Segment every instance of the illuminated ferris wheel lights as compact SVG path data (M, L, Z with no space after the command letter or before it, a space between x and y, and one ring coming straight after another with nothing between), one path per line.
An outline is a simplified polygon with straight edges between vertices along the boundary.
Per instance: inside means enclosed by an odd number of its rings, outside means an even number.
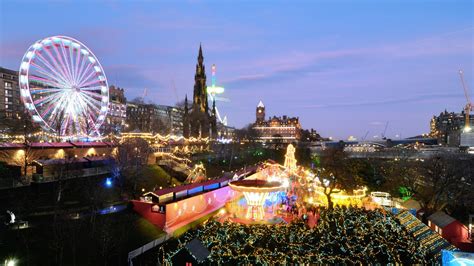
M60 134L64 138L87 136L99 134L99 129L105 119L109 98L107 81L103 69L95 56L86 46L70 37L60 36L54 36L39 41L32 45L25 54L21 63L19 81L22 100L34 121L39 123L45 130Z

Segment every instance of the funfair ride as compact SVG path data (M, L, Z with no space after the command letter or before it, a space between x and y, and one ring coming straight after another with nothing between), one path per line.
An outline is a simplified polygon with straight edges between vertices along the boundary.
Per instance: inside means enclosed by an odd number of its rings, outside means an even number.
M242 192L246 200L248 206L247 211L246 218L251 220L258 221L264 219L265 214L263 206L265 201L268 197L269 193L281 191L285 189L280 182L270 182L265 180L251 179L247 179L245 180L233 181L228 184L235 191Z
M470 123L470 113L473 111L474 105L471 100L469 94L469 90L466 85L464 79L464 75L463 70L459 70L460 77L465 96L467 102L464 109L465 111L465 125L463 131L469 133L467 132L471 132L472 129Z
M223 94L225 90L224 87L218 86L216 86L216 66L214 63L211 68L211 75L212 73L211 81L212 85L206 88L207 92L210 97L211 102L218 100L224 100L229 101L225 98L221 98L216 95L218 95ZM227 117L222 118L219 111L217 107L216 108L216 114L219 121L221 123L224 125L227 125Z
M101 136L99 130L105 119L108 111L109 95L109 88L104 70L96 57L89 48L77 40L64 36L53 36L38 41L29 47L22 60L19 72L19 81L21 98L33 121L41 125L42 129L63 140L71 139L92 138Z

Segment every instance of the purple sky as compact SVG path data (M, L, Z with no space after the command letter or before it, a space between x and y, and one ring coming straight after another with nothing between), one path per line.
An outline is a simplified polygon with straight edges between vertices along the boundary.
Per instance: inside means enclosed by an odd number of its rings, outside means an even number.
M22 55L35 40L54 35L66 35L78 39L89 47L102 63L110 84L126 88L126 96L131 99L142 94L144 88L148 88L148 99L159 104L173 104L192 93L195 66L199 43L202 42L209 85L211 64L217 64L217 84L226 87L225 97L231 102L217 102L221 113L227 115L230 125L240 127L255 120L255 106L262 100L267 108L266 115L282 115L299 116L304 128L316 128L322 135L343 138L353 135L359 138L369 132L369 137L380 136L388 120L389 124L386 135L393 138L397 133L404 137L429 132L429 119L446 108L451 111L461 111L465 101L457 69L464 68L466 83L473 89L474 17L473 1L369 1L274 1L87 1L17 1L1 0L0 5L0 66L17 69Z

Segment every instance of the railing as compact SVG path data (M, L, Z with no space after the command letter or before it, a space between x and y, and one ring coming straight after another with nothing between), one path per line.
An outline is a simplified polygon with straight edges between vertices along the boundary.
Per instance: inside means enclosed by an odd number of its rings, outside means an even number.
M167 234L146 244L128 253L128 262L129 266L133 266L133 259L136 257L141 255L147 251L157 246L158 246L169 239L171 236Z
M88 168L73 170L67 170L59 174L59 176L54 172L49 172L46 174L33 174L33 182L39 182L37 183L46 182L53 182L58 180L60 175L64 179L68 179L75 178L95 176L107 174L111 173L111 168L107 166L102 167Z

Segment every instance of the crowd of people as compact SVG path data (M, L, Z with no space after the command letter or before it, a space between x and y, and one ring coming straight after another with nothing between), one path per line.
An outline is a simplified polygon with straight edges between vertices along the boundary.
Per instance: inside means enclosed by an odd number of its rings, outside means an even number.
M169 260L192 239L198 238L211 253L206 262L210 264L286 264L331 263L357 264L380 263L425 264L431 262L427 255L418 250L419 244L412 235L405 230L392 215L381 210L370 210L354 207L336 207L332 209L318 209L313 211L317 212L318 219L317 226L312 227L308 226L307 219L295 219L289 224L272 225L260 224L246 225L230 222L221 223L213 220L208 221L198 228L189 231L179 238L165 243L161 250L163 260Z

